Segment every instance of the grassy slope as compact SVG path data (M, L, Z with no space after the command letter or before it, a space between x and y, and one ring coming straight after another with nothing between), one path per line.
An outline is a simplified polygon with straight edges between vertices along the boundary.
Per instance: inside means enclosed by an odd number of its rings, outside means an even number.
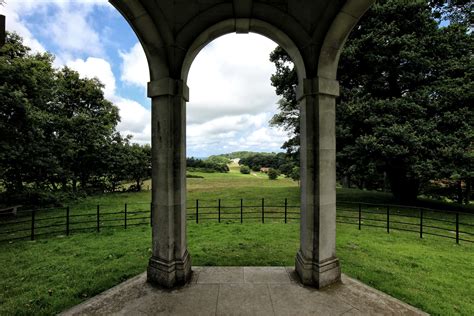
M150 252L150 230L147 226L126 230L104 230L99 234L91 233L77 234L68 238L59 237L32 242L20 242L0 246L0 314L54 314L145 270ZM341 260L343 272L381 290L433 314L449 315L454 314L474 315L474 245L463 243L458 247L452 240L428 237L420 241L415 234L393 232L389 235L382 230L364 228L361 232L352 226L339 224L337 235L338 256ZM299 224L266 223L222 224L207 222L197 225L189 221L188 228L189 248L195 265L293 265L299 241ZM264 196L268 199L286 197L298 201L298 187L294 182L284 179L269 181L263 176L242 175L233 172L227 175L204 174L205 179L188 179L189 199L241 198L260 198ZM113 194L89 199L81 204L100 203L118 204L137 202L149 203L149 192L134 194ZM365 201L378 202L390 201L390 195L362 192L355 190L338 190L338 200L357 200L363 197Z

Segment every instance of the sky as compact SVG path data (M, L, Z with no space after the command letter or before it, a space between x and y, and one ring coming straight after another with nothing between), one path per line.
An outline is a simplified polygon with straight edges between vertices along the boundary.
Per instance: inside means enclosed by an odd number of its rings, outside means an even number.
M96 77L105 84L104 95L120 109L121 123L116 127L123 135L133 135L133 142L143 144L151 142L150 101L146 96L146 85L149 80L148 68L143 50L131 28L117 10L105 0L8 0L0 9L0 13L6 16L7 31L14 31L22 36L26 45L39 52L49 51L56 56L55 67L67 66L79 72L82 77ZM277 45L265 37L254 34L229 34L215 40L209 44L198 54L191 67L188 79L191 100L187 103L187 156L201 157L240 150L274 152L283 151L279 148L287 138L287 133L274 127L269 127L268 121L276 113L278 97L270 83L271 74L276 70L269 60L269 54Z

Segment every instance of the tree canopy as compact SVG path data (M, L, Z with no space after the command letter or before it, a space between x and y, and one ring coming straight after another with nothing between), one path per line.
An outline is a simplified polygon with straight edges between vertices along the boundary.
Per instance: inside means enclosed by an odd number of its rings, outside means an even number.
M81 78L78 73L66 67L59 69L53 68L53 56L48 53L32 53L19 36L11 33L7 33L6 43L0 50L0 135L0 186L3 190L0 204L21 201L23 205L29 202L37 204L56 200L55 194L114 190L119 182L125 180L134 180L139 190L142 179L148 177L150 166L150 147L130 144L130 138L121 136L115 129L120 119L117 107L105 99L102 91L103 85L96 79Z
M394 195L401 200L413 200L434 181L444 179L463 180L469 187L473 177L472 164L473 159L474 115L472 110L473 90L473 39L471 30L472 12L466 9L473 3L464 1L418 1L386 0L376 2L353 31L342 53L338 71L341 88L341 96L337 103L337 164L339 177L348 179L361 187L372 188L389 187ZM271 124L285 127L290 133L291 139L282 145L289 153L297 153L299 142L299 111L294 93L297 80L295 71L285 51L278 47L270 56L277 69L271 81L282 98L279 105L280 112L272 118Z

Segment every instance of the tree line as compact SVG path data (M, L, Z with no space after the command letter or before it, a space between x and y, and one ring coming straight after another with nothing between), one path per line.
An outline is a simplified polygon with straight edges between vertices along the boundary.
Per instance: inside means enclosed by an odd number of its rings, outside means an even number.
M151 164L151 146L132 144L130 136L123 136L115 129L120 120L118 108L103 97L103 85L96 79L82 79L77 72L67 67L56 69L52 66L54 58L50 53L32 53L19 36L13 33L7 33L6 43L0 50L0 192L0 204L17 203L47 204L66 198L96 192L115 191L122 181L134 181L133 190L140 190L143 179L150 176Z
M421 194L436 197L449 198L460 203L469 203L474 175L473 167L474 151L474 113L472 107L474 98L473 79L474 75L472 2L463 0L453 1L436 0L428 1L381 0L376 2L361 20L350 36L341 56L338 72L342 92L336 106L337 138L337 177L345 185L368 189L390 190L397 199L405 201L413 201ZM291 134L289 139L282 146L290 156L298 157L300 127L298 106L295 93L297 82L296 72L289 56L282 48L278 47L270 56L270 60L275 63L276 71L271 80L279 97L279 111L271 120L272 125L285 128Z

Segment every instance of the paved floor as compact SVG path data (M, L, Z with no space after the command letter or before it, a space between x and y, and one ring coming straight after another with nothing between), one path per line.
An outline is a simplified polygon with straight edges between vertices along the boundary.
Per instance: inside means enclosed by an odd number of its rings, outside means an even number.
M190 284L175 290L158 289L146 283L146 275L142 274L123 283L61 314L64 315L229 315L420 315L427 315L415 308L346 276L342 277L342 284L334 285L323 290L318 290L302 286L298 281L293 268L275 267L193 267L194 274Z

